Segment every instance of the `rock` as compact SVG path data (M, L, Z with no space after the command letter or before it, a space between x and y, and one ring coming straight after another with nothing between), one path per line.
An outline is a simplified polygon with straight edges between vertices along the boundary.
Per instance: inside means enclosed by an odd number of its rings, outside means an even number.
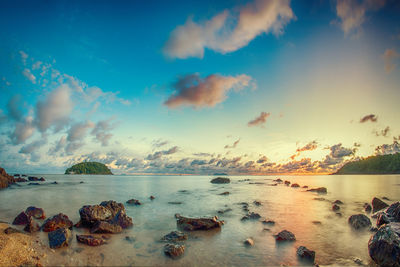
M108 201L104 201L100 203L100 206L102 206L106 208L110 211L111 211L113 217L121 211L125 213L125 208L123 204L122 203L118 203L115 201L112 200Z
M313 263L315 260L315 251L310 250L303 246L299 246L297 250L297 256L302 259L309 261Z
M55 181L50 184L59 184L57 183L59 182Z
M174 242L182 241L187 240L187 234L184 233L180 231L173 231L163 237L161 240L161 241Z
M374 197L372 201L372 212L374 213L383 209L389 206L389 205L378 198Z
M2 168L0 168L0 189L5 188L6 188L10 185L15 183L15 181L14 177L10 175Z
M110 210L103 206L99 205L87 205L82 207L79 211L80 216L82 223L87 225L91 225L98 221L104 221L112 219L112 213Z
M120 225L114 224L104 221L97 221L93 226L90 231L92 233L112 233L110 234L120 233L124 230L122 228Z
M279 178L272 181L279 183L282 183L283 181L283 180Z
M378 228L376 227L371 227L370 230L370 232L377 232L378 230Z
M355 258L353 259L354 263L355 263L359 265L364 265L363 261L359 258Z
M266 219L260 222L264 223L262 224L273 225L275 224L275 222L271 220L266 220Z
M389 198L384 196L384 197L381 198L384 200L390 201L390 199Z
M137 205L141 205L141 202L139 200L135 199L131 199L126 202L128 204Z
M262 205L260 201L256 201L256 200L252 203L257 206L261 206Z
M390 206L387 210L386 212L388 216L389 216L392 221L396 222L400 222L400 202L396 202L391 205Z
M370 257L380 266L400 267L400 223L392 223L390 224L382 225L379 229L370 239L368 243L368 249Z
M202 230L208 230L216 228L221 228L224 222L219 220L217 216L210 218L190 218L181 216L178 214L176 214L177 222L178 227L180 227L187 231Z
M20 177L18 178L14 178L15 182L27 182L28 180L24 178Z
M27 208L25 212L26 214L33 217L37 219L45 219L46 217L46 216L43 209L41 208L37 208L33 206L31 206Z
M308 188L308 186L306 185L301 188Z
M332 210L335 211L336 211L340 210L340 206L336 204L333 204L332 206Z
M130 236L125 236L125 240L130 243L134 243L136 240L134 237Z
M40 181L40 179L38 177L30 176L28 178L29 181Z
M81 181L80 180L80 184L83 184L85 182Z
M290 186L296 188L300 187L300 185L296 183L294 183Z
M218 194L220 195L229 195L231 193L227 191L225 192Z
M322 223L319 221L312 221L313 224L317 225L321 225Z
M67 228L72 229L73 225L73 222L70 220L69 219L67 215L60 213L51 218L47 219L42 226L42 230L45 232L51 232L61 228Z
M69 229L65 228L59 228L56 230L48 233L48 236L50 248L58 248L66 246L68 246L69 242L71 238L71 233Z
M105 240L102 238L95 237L91 235L76 235L76 238L79 243L82 243L91 246L97 246L101 245L105 243Z
M20 230L10 227L7 227L4 231L5 234L22 233Z
M379 215L376 222L376 226L379 228L381 225L385 224L390 223L390 221L388 217L385 213L383 213Z
M261 218L260 214L253 212L247 214L240 220L245 220L252 219L252 220Z
M342 217L342 213L338 212L334 213L339 217Z
M45 181L45 178L41 177L40 179L39 177L39 181Z
M289 231L285 230L284 230L280 232L276 235L275 236L276 241L295 241L296 239L294 234Z
M232 209L230 208L226 208L228 209L216 211L220 214L224 214L224 213L232 211Z
M284 184L287 186L289 186L291 182L286 180L285 179Z
M124 229L129 228L133 226L133 221L131 217L127 216L125 212L121 211L110 221L109 221L110 223L115 224L120 226Z
M354 229L359 229L369 227L371 227L371 222L369 218L363 214L356 214L358 215L353 215L349 217L348 222Z
M336 200L332 203L335 204L339 205L344 204L341 200Z
M370 213L372 210L372 206L370 204L366 203L365 202L364 207L365 212Z
M37 222L36 223L32 217L29 217L29 221L27 225L25 226L24 231L31 233L36 232L40 230L40 227Z
M254 240L251 238L247 238L244 242L245 245L250 246L254 246Z
M173 205L179 205L183 203L179 201L171 201L167 203Z
M180 244L166 244L164 247L164 251L165 255L166 255L174 259L179 257L184 254L185 246Z
M318 187L320 188L315 188L307 190L309 192L314 192L322 194L326 194L327 193L327 189L324 187Z
M230 183L230 179L225 177L219 177L212 179L210 182L214 184L221 184Z
M29 223L29 217L31 217L24 212L21 212L14 220L12 224L15 225L25 225Z
M156 198L152 195L148 198L150 198L150 200L154 200Z
M313 200L321 201L325 201L327 199L320 197L316 198L313 198Z

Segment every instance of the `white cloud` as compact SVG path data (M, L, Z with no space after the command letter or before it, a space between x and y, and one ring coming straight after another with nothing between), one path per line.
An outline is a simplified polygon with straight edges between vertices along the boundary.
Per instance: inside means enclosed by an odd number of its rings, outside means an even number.
M112 137L114 135L109 132L115 128L115 124L112 124L113 118L110 119L106 120L104 120L97 122L91 133L91 134L95 136L95 140L101 143L102 146L107 146L109 142L109 141Z
M25 120L20 122L16 122L14 131L12 132L10 137L13 143L17 145L23 143L34 134L35 130L35 128L33 124L33 117L29 116L24 119Z
M24 76L34 84L36 83L36 77L33 75L29 69L25 68L22 73Z
M20 50L22 51L19 51L19 53L21 57L21 59L24 65L26 65L26 61L28 57L28 53L27 55L24 51Z
M68 133L67 140L71 142L78 141L82 141L85 137L87 133L88 130L96 126L95 125L94 123L90 121L85 121L87 122L82 122L72 125L68 131Z

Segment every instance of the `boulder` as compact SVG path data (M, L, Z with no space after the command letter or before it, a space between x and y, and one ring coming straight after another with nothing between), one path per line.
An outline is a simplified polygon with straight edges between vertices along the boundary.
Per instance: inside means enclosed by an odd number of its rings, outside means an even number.
M291 187L296 188L300 187L300 185L296 183L293 183L291 186Z
M112 233L110 234L120 233L124 230L122 228L120 225L114 224L104 221L97 221L93 226L90 231L92 233Z
M261 218L261 215L257 213L253 212L249 213L244 216L243 216L241 220L245 220L252 219L252 220Z
M390 206L386 211L387 216L394 222L400 222L400 202L396 202L391 205Z
M340 206L336 204L333 204L332 206L332 210L335 211L336 211L340 210Z
M387 213L382 213L380 214L379 215L377 219L376 224L376 225L378 228L382 225L385 224L390 223L390 219L389 218L386 214Z
M67 215L60 213L46 220L42 226L42 230L45 232L51 232L61 228L67 228L72 229L73 225L73 222L70 220L69 219Z
M282 183L283 181L283 180L279 178L276 179L272 181L275 181L273 182Z
M306 185L301 188L308 188L308 186Z
M82 243L91 246L97 246L101 245L105 243L105 240L102 238L95 237L91 235L76 235L76 238L79 243Z
M131 199L126 202L127 204L136 205L141 205L141 202L139 200L135 199Z
M368 249L370 257L380 266L399 267L400 265L400 223L389 223L381 226L378 230L370 239L368 243Z
M251 238L247 238L244 242L245 245L250 246L254 246L254 240Z
M345 204L340 200L336 200L332 203L335 204L340 205Z
M354 229L359 229L368 227L369 229L371 226L371 222L369 218L363 214L357 214L349 217L348 222Z
M66 246L68 246L69 242L71 238L71 233L69 229L65 228L58 228L57 230L49 232L48 235L49 242L50 248L58 248Z
M285 230L284 230L280 232L276 235L275 236L276 241L294 241L296 240L295 236L292 232Z
M374 213L383 209L389 206L389 205L378 198L374 197L371 204L372 204L372 212Z
M102 206L106 208L111 211L113 217L121 211L125 213L125 208L123 204L122 203L118 203L115 201L111 200L109 201L104 201L100 203L100 206Z
M174 242L182 241L187 240L187 234L184 233L180 231L173 231L163 237L161 240L161 241Z
M29 223L29 218L31 217L24 212L22 212L18 215L17 215L12 224L15 225L25 225Z
M223 184L230 183L230 179L225 177L219 177L212 179L210 182L214 184Z
M40 179L39 177L39 181L45 181L45 178L41 177Z
M297 256L300 258L311 262L314 263L315 259L315 251L310 250L308 249L304 246L299 246L297 250Z
M28 180L24 178L20 177L16 178L14 178L15 182L27 182Z
M285 180L284 183L286 186L289 186L291 182L287 180Z
M319 193L321 194L325 194L327 193L327 189L324 187L321 187L317 188L309 189L306 191Z
M180 205L183 203L179 201L171 201L166 203L169 203L167 204L176 205Z
M370 213L372 210L372 206L370 204L366 203L364 203L364 208L365 212Z
M180 244L166 244L164 247L164 251L165 255L166 255L174 259L179 257L183 254L185 250L185 246Z
M41 208L37 208L33 206L31 206L27 208L25 212L26 214L33 217L37 219L45 219L46 217L43 209Z
M39 181L41 180L37 177L33 176L29 176L28 179L30 181Z
M116 215L113 219L109 221L110 223L115 224L120 226L124 229L129 228L133 226L133 222L132 218L127 215L122 211L116 214Z
M29 217L29 221L27 225L25 226L24 231L31 233L36 232L40 230L40 227L36 221L31 217Z
M181 215L177 214L175 216L177 220L177 226L187 231L202 230L208 230L216 228L221 228L224 222L219 220L217 216L210 218L192 218L180 216Z
M90 226L98 221L104 221L112 219L112 212L107 208L103 206L99 205L84 205L79 211L80 216L81 220L82 223L87 225Z

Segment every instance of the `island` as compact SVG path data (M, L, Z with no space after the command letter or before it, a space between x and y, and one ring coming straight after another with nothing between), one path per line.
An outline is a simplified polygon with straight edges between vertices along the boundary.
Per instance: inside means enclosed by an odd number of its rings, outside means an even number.
M338 170L335 174L340 174L338 175L345 174L400 174L400 153L395 153L397 154L379 155L375 156L371 156L361 160L350 162L346 164Z
M74 165L70 168L66 169L65 174L81 174L100 175L113 175L109 168L105 165L101 163L97 162L83 162Z

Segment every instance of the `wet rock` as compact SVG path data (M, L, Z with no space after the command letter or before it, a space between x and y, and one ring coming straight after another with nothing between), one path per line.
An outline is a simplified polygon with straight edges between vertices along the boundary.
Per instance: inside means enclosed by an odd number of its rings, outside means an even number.
M313 224L317 225L321 225L322 223L319 221L312 221Z
M221 228L224 222L219 220L217 216L210 218L192 218L180 216L179 214L176 214L177 221L177 225L183 229L187 231L202 230L207 230L217 228Z
M308 186L306 185L301 188L308 188Z
M40 179L38 177L30 176L28 178L29 181L40 181Z
M368 249L370 257L380 266L393 266L400 267L400 223L389 223L381 226L377 232L371 237L368 243Z
M275 236L276 241L294 241L296 240L295 236L292 232L285 230L284 230L280 232L276 235Z
M291 186L291 187L296 188L300 187L300 185L296 183L293 183Z
M314 192L322 194L326 194L327 193L327 189L324 187L318 187L320 188L315 188L307 190L309 192Z
M354 263L356 263L358 265L365 265L361 259L359 258L355 258L353 259Z
M29 217L31 217L24 212L21 212L14 220L12 224L15 225L25 225L29 223Z
M223 210L216 211L220 214L224 214L224 213L232 211L232 209L230 208Z
M261 206L262 205L260 201L256 201L256 200L252 203L257 206Z
M48 236L50 248L58 248L68 246L71 238L71 233L69 229L65 228L59 228L56 230L48 233Z
M370 204L366 203L364 203L364 208L365 212L370 213L372 210L372 206Z
M36 185L40 185L40 183L28 183L28 185L32 185L32 186Z
M126 214L125 212L121 211L118 212L113 219L109 221L110 223L115 224L120 226L124 229L129 228L133 226L133 222L132 218L127 215Z
M90 231L92 233L108 233L112 234L121 233L123 230L121 226L116 224L114 224L104 221L97 221L93 226Z
M83 227L83 224L81 220L80 220L75 224L74 225L75 228L79 228Z
M391 205L390 206L387 210L386 213L388 217L389 217L391 221L396 222L400 222L400 202L396 202Z
M37 219L45 219L46 217L44 210L41 208L37 208L33 206L31 206L27 208L25 212L26 214L33 217Z
M39 181L45 181L45 178L41 177L40 179L39 177Z
M332 206L332 210L335 211L336 211L340 210L340 206L336 204L333 204Z
M374 213L383 209L389 206L389 205L378 198L374 197L372 201L372 212Z
M225 192L218 194L220 195L229 195L231 193L227 191Z
M337 215L335 216L342 217L342 213L338 212L334 213Z
M164 251L165 255L166 255L174 259L179 257L182 256L185 250L185 246L180 244L166 244L164 247Z
M5 234L22 233L20 230L10 227L7 227L4 231Z
M277 186L279 184L274 183L276 184L267 184L270 186Z
M263 228L263 231L267 231L270 232L272 230L268 228Z
M125 208L123 204L122 203L118 203L115 201L112 200L108 201L104 201L100 203L100 206L102 206L106 208L112 213L112 217L113 217L121 211L125 213Z
M376 227L371 227L370 230L370 232L377 232L378 230L378 228Z
M390 199L389 198L384 196L384 197L381 198L384 200L390 201Z
M24 178L20 177L16 178L15 177L15 182L28 182L28 180Z
M89 225L91 225L98 221L108 220L112 218L112 212L107 208L103 206L99 205L88 205L84 206L79 210L80 216L82 223Z
M80 180L80 184L83 184L85 182L81 181Z
M134 243L136 240L134 237L130 236L125 236L125 240L130 243Z
M252 213L249 213L244 216L243 216L241 220L249 220L249 219L253 220L261 218L260 214L254 212L250 212Z
M245 245L250 246L254 246L254 240L251 238L247 238L244 242Z
M345 204L340 200L336 200L332 203L335 204L340 205Z
M212 179L210 182L214 184L223 184L230 183L230 179L225 177L219 177Z
M272 181L275 181L273 182L282 183L283 181L283 180L279 178L276 179Z
M325 201L327 199L320 197L316 198L313 198L313 200L321 201Z
M105 240L102 238L95 237L91 235L76 235L76 238L79 243L82 243L91 246L97 246L101 245L105 243Z
M127 204L136 205L141 205L142 204L139 200L135 199L131 199L126 202Z
M289 186L291 182L286 180L285 179L284 184L287 186Z
M359 229L369 227L371 227L371 222L369 218L363 214L357 214L349 217L348 222L354 229Z
M59 184L57 183L59 182L55 181L50 184Z
M161 241L174 242L182 241L187 240L187 234L184 233L180 231L173 231L163 237L161 240Z
M148 198L150 198L150 200L154 200L156 198L152 195Z
M302 259L309 261L313 263L315 260L315 251L310 250L308 249L304 246L299 246L297 250L297 256Z
M29 217L29 221L27 225L25 226L24 231L31 233L36 232L40 230L40 227L37 222L36 223L32 217Z
M51 232L61 228L67 228L72 229L73 225L73 222L70 220L69 219L67 215L60 213L50 218L45 221L42 227L42 230L45 232Z
M376 226L379 228L381 225L385 224L390 223L390 221L388 217L385 213L381 213L378 217L376 222Z
M179 201L171 201L167 203L173 205L179 205L183 203Z
M268 220L266 219L260 222L264 223L263 224L269 225L273 225L276 223L272 220Z

